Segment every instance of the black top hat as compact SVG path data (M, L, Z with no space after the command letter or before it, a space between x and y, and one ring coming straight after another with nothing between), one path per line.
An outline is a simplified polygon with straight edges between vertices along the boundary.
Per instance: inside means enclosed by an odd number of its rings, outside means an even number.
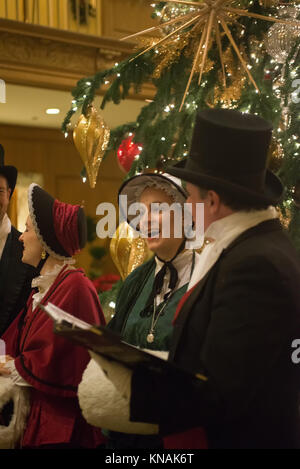
M18 172L17 170L14 166L10 166L4 165L4 149L2 145L0 143L0 176L1 176L5 177L8 183L9 189L10 187L11 191L10 197L11 197L15 188L17 177Z
M87 227L85 214L82 208L78 205L73 205L61 202L55 199L37 184L33 183L29 186L28 195L29 213L36 233L39 240L46 251L55 258L62 260L69 260L75 253L80 251L85 246L87 239Z
M221 190L229 194L236 195L247 202L262 203L276 205L282 197L283 187L279 179L270 171L266 168L268 151L272 133L272 125L258 116L227 109L209 109L198 113L196 119L190 152L184 168L167 168L168 173L183 179L205 189Z

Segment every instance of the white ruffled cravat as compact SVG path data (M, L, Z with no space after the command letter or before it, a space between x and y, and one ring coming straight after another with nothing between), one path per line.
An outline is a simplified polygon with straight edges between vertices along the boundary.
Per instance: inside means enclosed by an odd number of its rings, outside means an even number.
M278 218L278 213L275 207L271 206L264 210L247 212L243 211L236 212L216 221L209 226L205 233L205 237L210 239L211 241L204 249L194 269L191 279L189 283L188 290L198 283L202 279L215 263L218 259L222 251L228 247L235 239L245 231L265 221Z
M33 302L33 311L37 305L42 299L48 291L55 280L64 267L71 264L75 263L75 259L70 261L65 261L62 265L56 264L53 269L37 277L32 280L32 288L38 288L38 292L34 294L32 298Z

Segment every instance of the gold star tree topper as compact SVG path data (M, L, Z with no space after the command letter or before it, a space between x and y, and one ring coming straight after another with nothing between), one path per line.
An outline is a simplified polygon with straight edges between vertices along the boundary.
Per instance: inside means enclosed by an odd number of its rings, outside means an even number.
M188 13L178 16L157 26L152 27L121 39L126 40L152 32L164 28L169 25L176 26L173 30L163 38L157 41L152 42L152 44L131 60L134 60L141 55L170 41L179 36L180 33L189 28L189 33L194 35L195 31L199 36L199 42L195 53L191 71L189 77L183 97L180 109L181 111L187 95L195 72L199 72L198 84L200 86L207 59L208 52L211 45L216 42L218 48L223 79L223 84L226 88L226 80L224 58L221 41L221 34L225 34L229 41L249 79L259 93L259 90L238 46L233 37L229 28L228 24L236 22L238 18L244 16L261 20L286 24L291 25L299 25L299 21L292 21L258 14L250 12L245 8L236 8L237 0L202 0L198 1L176 0L164 0L167 4L169 3L188 6L192 9ZM265 6L269 6L265 0Z

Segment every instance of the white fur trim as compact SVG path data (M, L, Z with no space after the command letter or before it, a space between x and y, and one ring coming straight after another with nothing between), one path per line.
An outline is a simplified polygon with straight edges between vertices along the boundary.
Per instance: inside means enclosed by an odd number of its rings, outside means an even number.
M92 359L91 359L83 375L83 377L78 389L78 396L81 409L84 417L91 425L104 428L113 431L125 433L150 435L158 433L158 425L154 425L145 423L130 422L129 400L123 398L113 385L111 381L107 379L99 365Z
M33 183L29 185L28 194L28 203L30 216L37 236L44 249L48 252L48 254L57 259L67 261L65 262L73 263L73 258L69 256L67 257L58 254L50 248L44 240L41 234L36 221L36 216L34 211L32 195L34 187L39 187L42 189L38 184Z
M14 405L14 413L8 427L0 425L0 449L11 449L17 447L22 437L26 424L27 417L30 409L29 390L26 388L15 385L9 377L4 376L0 376L0 412L4 405L13 399Z
M113 385L116 389L120 395L128 401L130 400L131 392L131 386L132 372L129 368L118 363L116 361L108 360L101 356L91 351L90 352L90 356L98 365L104 373L106 378L111 381Z

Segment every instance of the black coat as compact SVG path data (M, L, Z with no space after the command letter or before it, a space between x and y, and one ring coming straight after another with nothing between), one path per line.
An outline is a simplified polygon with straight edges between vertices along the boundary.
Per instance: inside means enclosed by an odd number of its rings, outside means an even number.
M141 367L134 372L132 381L131 420L159 423L162 435L201 426L206 430L210 448L300 448L299 414L300 366L293 363L291 357L294 350L291 345L294 339L300 339L300 276L299 259L287 236L283 232L278 220L271 220L259 224L240 235L221 255L216 263L194 289L183 305L175 323L169 359L184 368L206 375L208 380L194 379L178 380L174 374L166 375Z
M2 255L0 262L0 336L2 335L24 306L31 290L31 281L36 272L34 268L28 265L22 263L23 246L19 239L20 233L13 226L11 232L8 236Z

